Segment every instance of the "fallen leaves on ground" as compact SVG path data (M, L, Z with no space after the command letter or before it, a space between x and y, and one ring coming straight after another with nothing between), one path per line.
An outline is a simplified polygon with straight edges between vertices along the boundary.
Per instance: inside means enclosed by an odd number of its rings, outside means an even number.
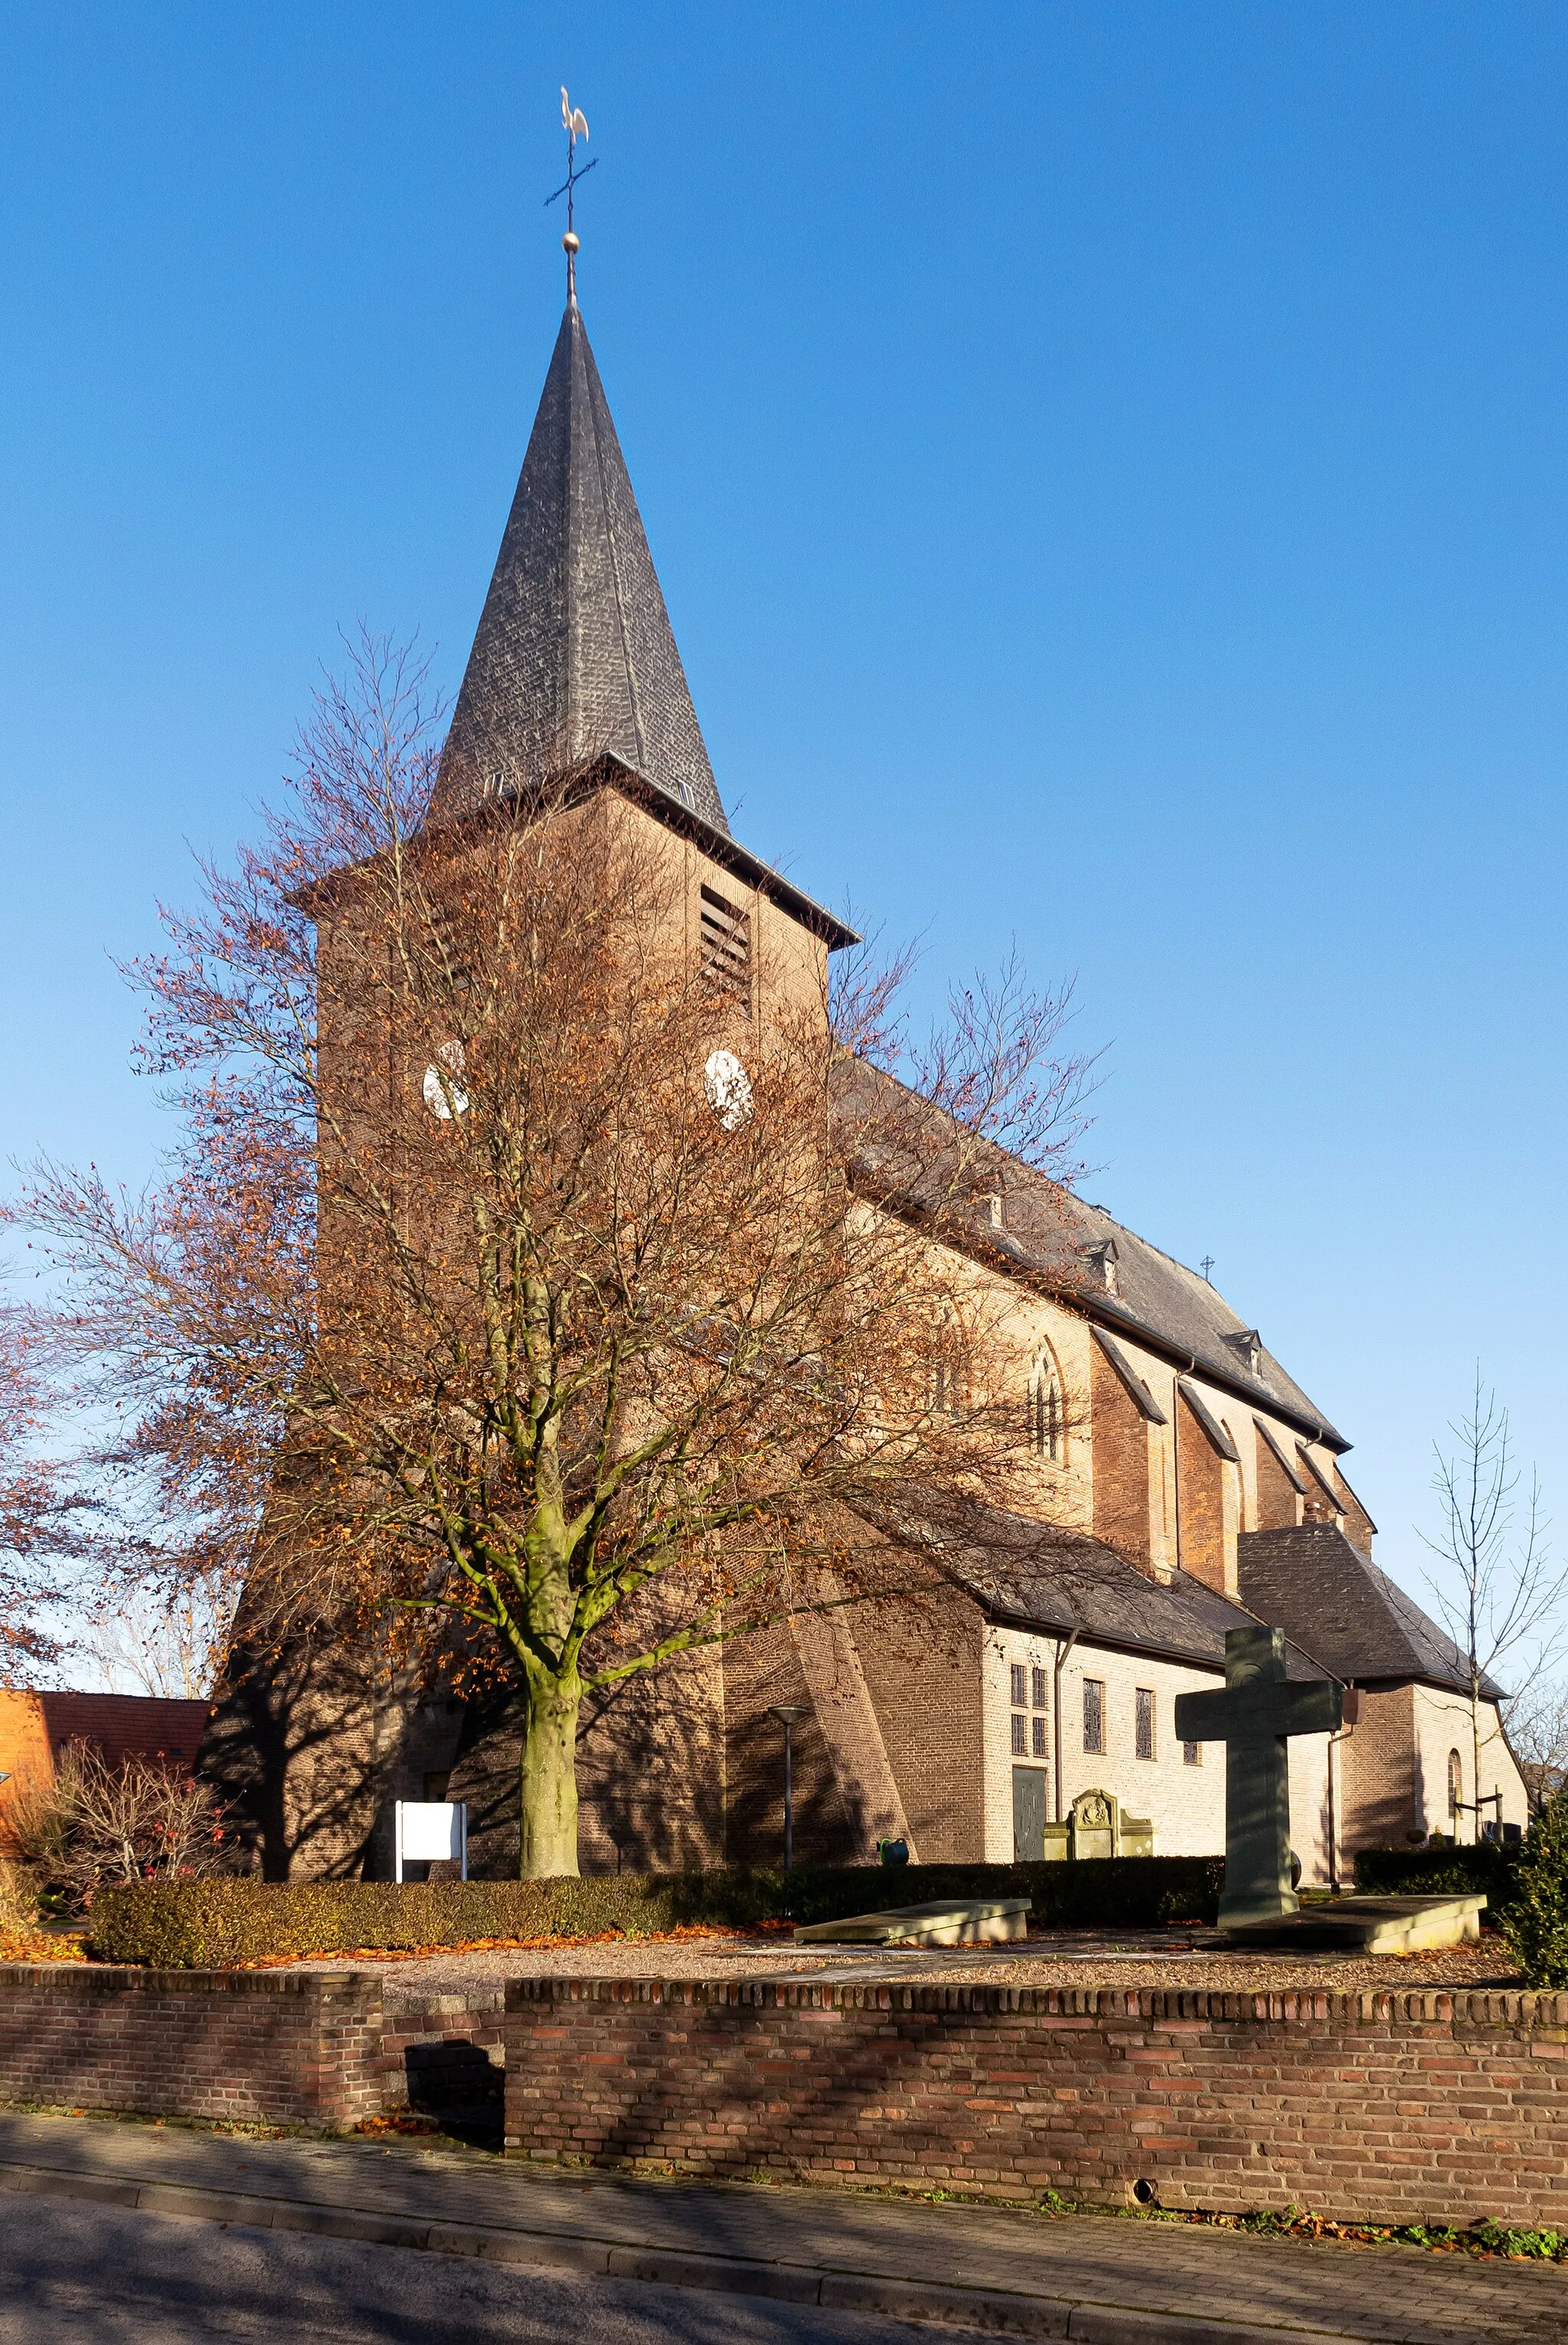
M35 1933L0 1932L0 1964L42 1964L85 1963L88 1959L84 1937L78 1934L52 1932Z
M545 1951L596 1945L667 1944L718 1940L728 1942L794 1926L788 1924L759 1925L753 1930L710 1924L680 1924L668 1931L634 1931L616 1928L592 1934L547 1934L536 1935L480 1938L402 1948L374 1947L327 1948L253 1958L224 1967L249 1970L288 1966L300 1962L366 1960L381 1964L427 1960L443 1956L497 1951Z

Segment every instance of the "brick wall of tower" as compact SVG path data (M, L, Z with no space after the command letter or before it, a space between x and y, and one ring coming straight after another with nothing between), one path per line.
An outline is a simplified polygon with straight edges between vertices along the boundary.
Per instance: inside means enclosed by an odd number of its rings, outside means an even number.
M906 1609L864 1608L854 1620L855 1643L917 1851L922 1863L983 1861L986 1832L983 1706L983 1619L976 1606L952 1589L928 1591Z
M918 1856L924 1863L983 1861L984 1853L984 1781L982 1746L981 1614L972 1602L913 1563L914 1591L906 1597L852 1605L845 1613L864 1686ZM867 1863L874 1853L843 1795L799 1652L787 1622L723 1647L725 1861L733 1863L778 1864L782 1856L784 1742L775 1707L792 1704L806 1712L793 1726L795 1855L797 1863Z
M732 1639L723 1647L724 1862L776 1867L783 1862L785 1748L783 1725L771 1712L775 1706L793 1706L806 1713L792 1725L794 1846L796 1863L830 1864L857 1861L850 1847L848 1825L825 1740L816 1719L809 1688L787 1623L779 1623L763 1631Z

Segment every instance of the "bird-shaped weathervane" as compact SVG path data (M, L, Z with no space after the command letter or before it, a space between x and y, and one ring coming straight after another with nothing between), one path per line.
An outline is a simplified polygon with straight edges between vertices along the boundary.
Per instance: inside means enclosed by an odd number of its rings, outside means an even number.
M568 299L575 302L575 264L580 242L574 228L575 185L595 167L596 157L579 171L575 166L575 145L580 136L585 143L589 136L588 124L581 109L573 107L566 89L564 85L561 88L561 110L563 126L568 137L568 169L566 180L545 201L546 208L565 194L568 203L567 228L562 242L568 260Z

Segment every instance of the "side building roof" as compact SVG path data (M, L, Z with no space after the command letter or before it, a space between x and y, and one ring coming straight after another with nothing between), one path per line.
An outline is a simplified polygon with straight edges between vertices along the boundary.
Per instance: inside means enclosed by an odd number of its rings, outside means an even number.
M1226 1631L1259 1623L1285 1627L1286 1623L1234 1601L1183 1571L1167 1583L1157 1581L1094 1537L972 1503L943 1509L939 1518L916 1504L919 1523L905 1521L904 1537L932 1558L944 1574L997 1622L1055 1637L1077 1636L1087 1642L1224 1672ZM1287 1668L1292 1679L1320 1679L1333 1673L1294 1642L1287 1627Z
M1240 1534L1237 1540L1238 1581L1243 1602L1278 1625L1335 1676L1365 1685L1379 1680L1416 1680L1469 1693L1469 1669L1458 1647L1417 1603L1330 1523L1310 1523L1293 1528ZM1481 1688L1487 1699L1502 1699L1502 1690L1488 1677Z
M76 1741L95 1747L110 1764L117 1765L128 1759L176 1758L194 1762L206 1726L211 1705L204 1700L46 1690L38 1696L47 1738L54 1751Z

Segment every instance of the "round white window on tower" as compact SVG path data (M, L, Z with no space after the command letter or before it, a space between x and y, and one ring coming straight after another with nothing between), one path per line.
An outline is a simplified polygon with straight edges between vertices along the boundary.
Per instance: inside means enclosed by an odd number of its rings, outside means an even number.
M423 1098L431 1113L440 1121L450 1121L454 1113L460 1116L466 1112L470 1102L465 1089L459 1080L465 1063L463 1043L455 1039L442 1045L436 1052L436 1062L427 1066L422 1083Z
M740 1060L728 1050L718 1050L708 1057L704 1071L705 1090L711 1107L726 1131L735 1131L747 1120L751 1111L753 1096L751 1081Z

